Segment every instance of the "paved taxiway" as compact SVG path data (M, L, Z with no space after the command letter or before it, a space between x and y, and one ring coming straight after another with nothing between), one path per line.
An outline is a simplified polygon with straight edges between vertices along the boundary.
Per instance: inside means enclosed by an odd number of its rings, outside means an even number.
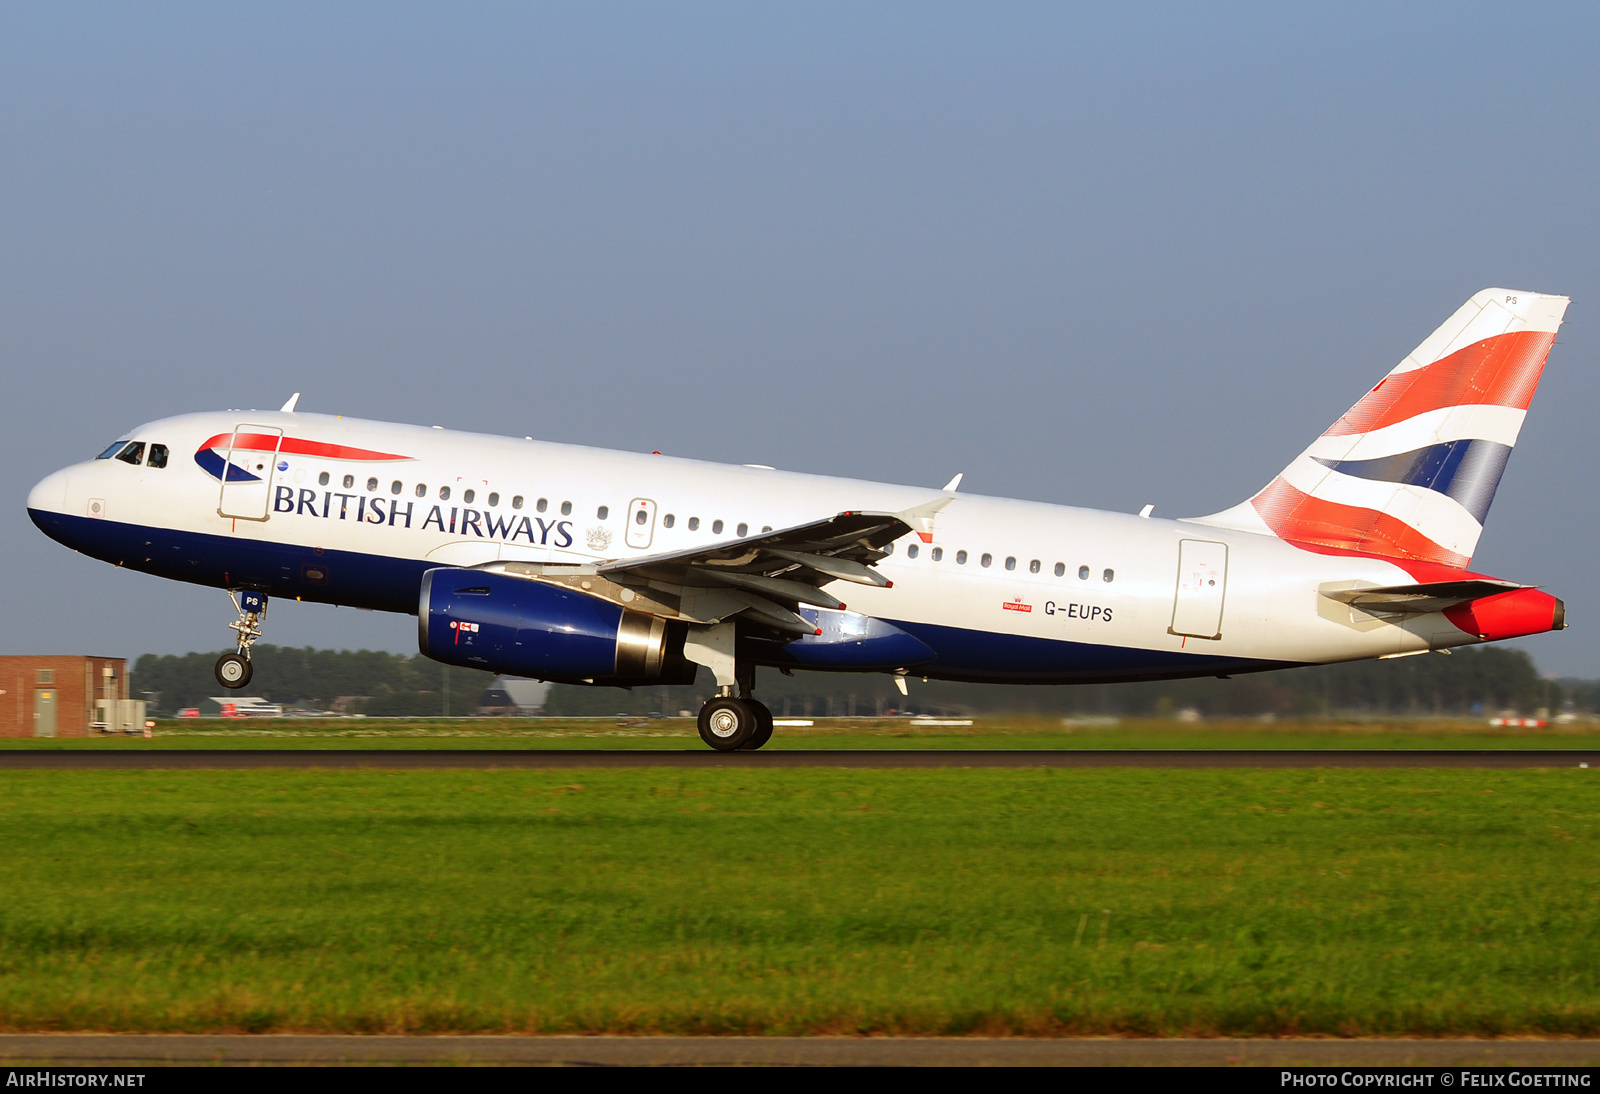
M691 1065L989 1066L1378 1066L1580 1066L1600 1064L1600 1040L1295 1040L1082 1038L1078 1039L962 1038L503 1036L175 1035L115 1034L0 1034L0 1066L128 1066L174 1064L282 1064Z
M50 750L0 750L0 770L75 769L79 770L264 769L632 768L637 767L688 768L736 767L746 769L818 767L879 769L936 768L1136 767L1143 768L1600 768L1600 750L849 750L781 750L744 753L720 753L705 749L679 750L333 750L329 749L217 750Z

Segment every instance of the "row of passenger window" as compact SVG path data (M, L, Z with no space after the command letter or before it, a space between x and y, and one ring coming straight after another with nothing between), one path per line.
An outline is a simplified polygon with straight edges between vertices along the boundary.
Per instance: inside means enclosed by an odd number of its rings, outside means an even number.
M104 459L115 458L135 466L142 465L153 468L164 468L167 464L169 453L167 446L159 444L150 444L148 460L145 456L145 442L117 442L101 453L96 459Z
M930 549L929 556L933 562L943 561L944 548L936 546ZM906 549L907 558L914 559L920 555L920 545L912 542ZM1039 574L1042 568L1041 559L1033 559L1028 562L1028 573ZM979 558L979 565L987 569L993 565L994 559L990 553L983 553ZM1053 569L1054 577L1066 577L1067 568L1065 563L1055 562ZM1081 565L1077 572L1078 580L1088 580L1092 574L1089 565ZM955 564L964 565L968 562L968 552L963 549L955 552ZM1004 570L1015 571L1018 565L1017 558L1009 556L1004 559ZM1115 581L1115 571L1109 567L1102 571L1101 577L1104 582L1109 583Z
M469 487L463 491L460 500L467 505L476 504L477 492ZM484 502L490 507L498 507L502 497L498 492L488 492ZM369 477L364 485L367 492L377 492L380 488L380 480L376 477ZM415 498L427 498L429 490L427 484L417 483L413 491ZM389 491L392 495L401 495L406 487L401 480L395 480L390 484ZM452 487L440 486L436 496L442 501L452 498ZM545 498L538 498L534 504L535 511L543 513L549 509L549 501ZM517 495L511 498L511 508L519 510L525 506L525 496ZM346 473L342 480L342 488L353 489L355 485L355 476ZM572 501L563 501L559 508L561 515L570 516L573 509ZM331 481L330 473L325 471L318 476L319 485L328 486ZM596 514L603 521L608 518L608 507L601 506Z
M476 504L477 491L468 487L462 493L460 501L467 505ZM501 494L491 491L486 495L485 502L491 508L500 505ZM726 524L721 518L711 521L711 532L715 535L722 535ZM635 513L635 523L642 525L648 524L650 513L642 508ZM662 527L670 529L676 525L676 515L668 512L662 516ZM367 492L377 492L380 488L380 480L376 477L368 477L365 486ZM511 509L520 510L526 505L524 496L515 494L510 501ZM436 496L442 501L449 500L453 494L450 486L440 486ZM404 492L405 484L400 480L395 480L390 484L389 493L399 495ZM700 517L692 516L687 519L686 527L690 531L698 531L701 526ZM414 486L414 497L423 498L428 496L428 485L419 483ZM538 498L534 504L535 511L542 513L548 511L549 501L545 498ZM573 509L572 501L563 501L558 509L562 516L571 516ZM596 519L603 521L609 519L609 506L602 505L596 509ZM741 522L736 525L735 535L741 538L749 535L749 524ZM356 477L346 473L341 481L344 489L354 489ZM318 483L327 487L331 481L330 472L320 472ZM771 531L771 525L762 527L762 532Z
M749 534L749 525L743 521L736 525L734 533L736 538L743 538ZM726 524L720 519L714 519L711 524L711 532L715 535L722 535ZM700 518L692 516L687 519L686 526L689 531L698 531L701 526ZM662 517L663 528L671 529L675 526L676 518L674 514L669 513ZM648 514L642 509L635 514L636 523L647 524ZM761 533L771 532L772 526L762 526Z

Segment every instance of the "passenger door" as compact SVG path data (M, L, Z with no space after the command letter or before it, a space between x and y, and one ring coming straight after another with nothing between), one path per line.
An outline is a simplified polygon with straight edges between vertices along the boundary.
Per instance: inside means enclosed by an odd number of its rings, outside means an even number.
M650 499L636 498L631 503L628 518L626 540L628 547L646 549L651 546L656 515L656 503Z
M256 521L268 520L272 484L282 438L282 430L274 427L240 424L231 437L223 468L223 481L220 492L218 512L223 517Z
M1169 633L1213 640L1221 638L1221 620L1225 596L1228 547L1218 542L1184 539L1179 543L1180 553L1174 611Z

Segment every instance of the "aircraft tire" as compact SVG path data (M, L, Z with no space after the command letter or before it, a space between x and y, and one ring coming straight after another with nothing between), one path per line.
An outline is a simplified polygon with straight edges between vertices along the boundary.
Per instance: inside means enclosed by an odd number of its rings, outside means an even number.
M702 740L717 751L733 751L745 746L758 730L760 720L751 703L737 698L719 697L711 700L702 707L698 719L698 728Z
M755 711L757 718L757 724L756 729L749 740L742 746L742 750L755 750L759 749L769 742L774 732L773 716L769 708L764 704L756 700L750 699L745 700Z
M223 687L235 690L248 686L253 675L253 667L249 660L236 654L224 654L215 663L214 672L216 679Z

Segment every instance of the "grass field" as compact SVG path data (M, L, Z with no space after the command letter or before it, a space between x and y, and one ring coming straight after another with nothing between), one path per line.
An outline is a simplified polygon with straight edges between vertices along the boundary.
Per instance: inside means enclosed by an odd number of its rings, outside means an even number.
M1591 771L925 770L643 771L0 773L0 1027L10 1029L429 1031L1533 1034L1600 1034L1600 797Z
M937 748L942 749L1011 748L1121 749L1248 748L1440 748L1600 748L1600 723L1541 728L1494 727L1481 720L1286 721L1272 724L1240 720L1187 724L1166 720L1128 720L1115 726L1068 725L1058 718L993 716L978 718L972 727L912 726L907 719L820 719L811 727L779 727L768 748ZM161 721L151 739L129 737L0 739L0 748L40 749L363 748L547 749L552 748L703 749L691 719L622 720L610 719L476 719L199 720Z

